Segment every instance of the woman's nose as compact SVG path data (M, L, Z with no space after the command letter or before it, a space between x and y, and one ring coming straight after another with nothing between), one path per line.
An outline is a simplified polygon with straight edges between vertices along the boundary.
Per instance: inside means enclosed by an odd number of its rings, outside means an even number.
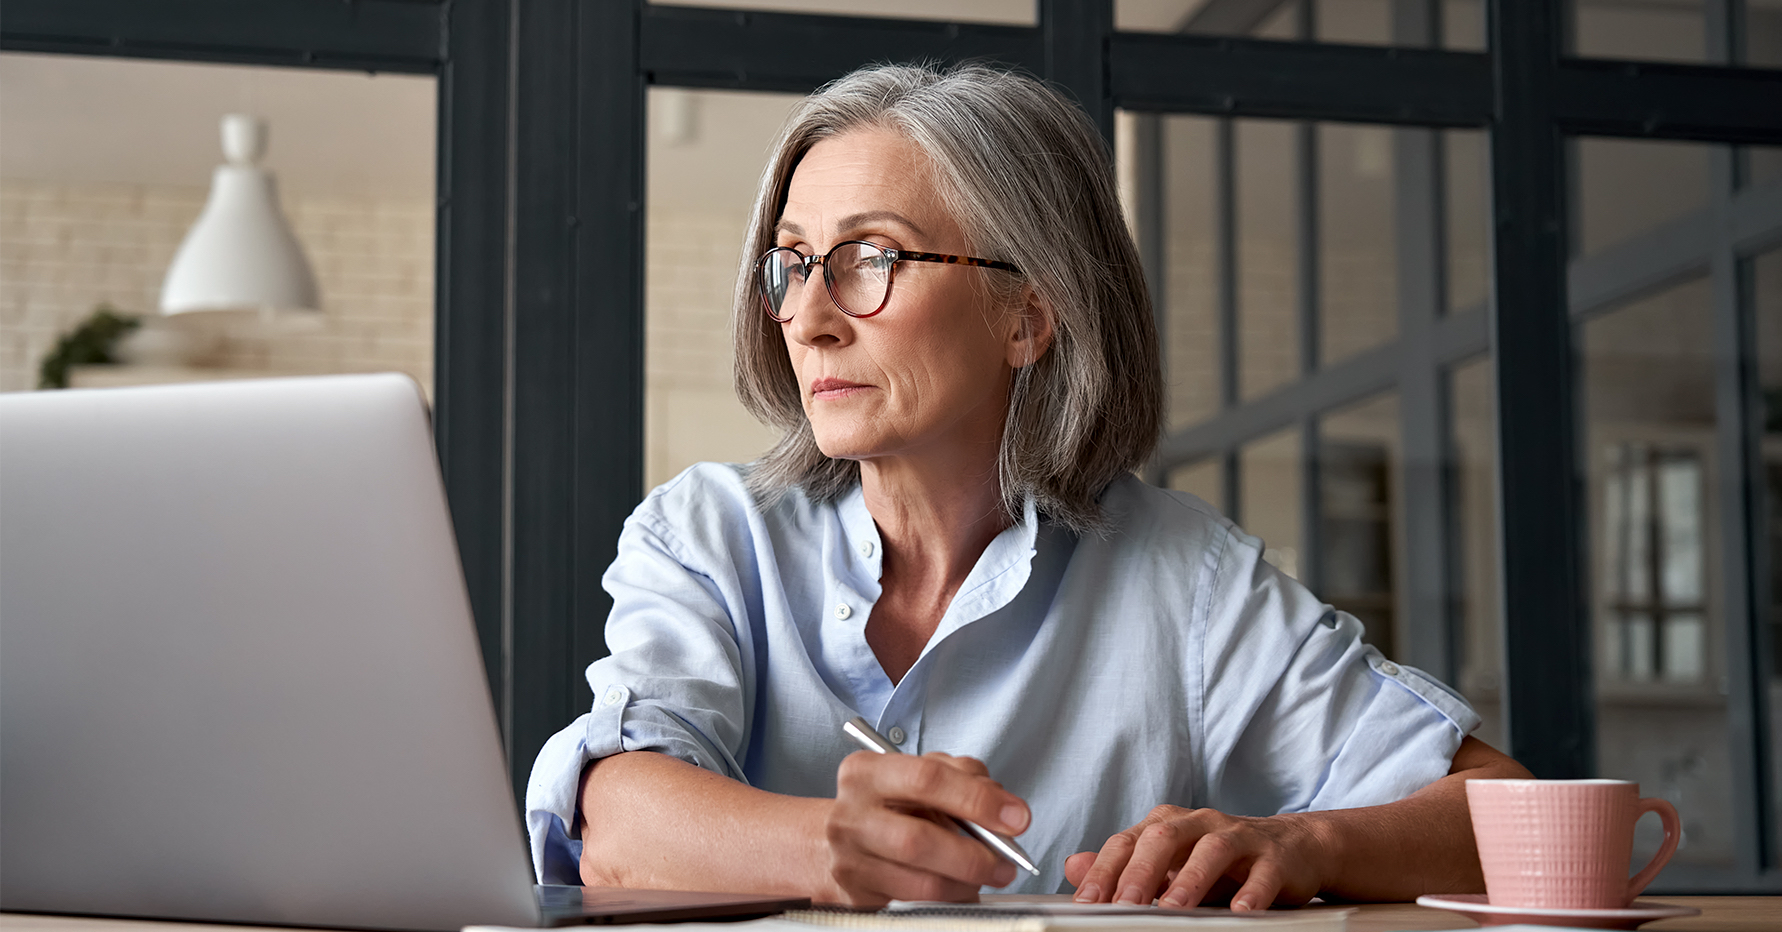
M820 269L812 269L812 276L787 295L785 309L792 313L792 319L782 324L789 337L806 346L828 343L847 343L851 338L853 320L836 305L826 287Z

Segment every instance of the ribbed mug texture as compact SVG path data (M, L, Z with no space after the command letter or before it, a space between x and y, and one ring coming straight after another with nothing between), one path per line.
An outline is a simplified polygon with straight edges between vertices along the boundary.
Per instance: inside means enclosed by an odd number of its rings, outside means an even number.
M1659 857L1635 887L1628 877L1635 821L1651 805L1641 806L1637 784L1606 781L1468 781L1466 791L1490 904L1495 905L1572 909L1605 909L1626 907L1662 865ZM1675 812L1667 820L1668 849L1675 843ZM1661 851L1660 858L1668 860L1669 851Z

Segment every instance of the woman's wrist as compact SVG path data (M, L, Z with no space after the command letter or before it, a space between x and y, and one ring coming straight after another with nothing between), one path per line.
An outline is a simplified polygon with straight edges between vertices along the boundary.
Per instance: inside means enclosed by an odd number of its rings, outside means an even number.
M1342 868L1349 862L1348 851L1349 836L1330 812L1305 812L1277 816L1297 823L1302 840L1302 851L1316 881L1318 894L1340 891L1343 886Z

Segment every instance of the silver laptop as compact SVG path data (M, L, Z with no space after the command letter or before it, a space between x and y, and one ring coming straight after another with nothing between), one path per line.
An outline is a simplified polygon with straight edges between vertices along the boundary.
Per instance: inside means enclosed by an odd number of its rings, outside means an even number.
M796 902L535 888L476 640L422 396L406 376L374 375L1 395L0 406L0 909L361 928L456 929L462 926L765 914Z

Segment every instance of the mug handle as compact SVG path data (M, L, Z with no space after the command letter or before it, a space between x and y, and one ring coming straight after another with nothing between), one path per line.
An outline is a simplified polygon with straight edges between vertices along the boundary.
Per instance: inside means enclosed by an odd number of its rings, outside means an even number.
M1669 861L1677 848L1680 836L1679 817L1674 807L1668 801L1658 798L1642 798L1637 801L1635 820L1648 812L1658 812L1663 826L1664 838L1659 849L1648 864L1628 882L1626 902L1631 903L1650 883Z

